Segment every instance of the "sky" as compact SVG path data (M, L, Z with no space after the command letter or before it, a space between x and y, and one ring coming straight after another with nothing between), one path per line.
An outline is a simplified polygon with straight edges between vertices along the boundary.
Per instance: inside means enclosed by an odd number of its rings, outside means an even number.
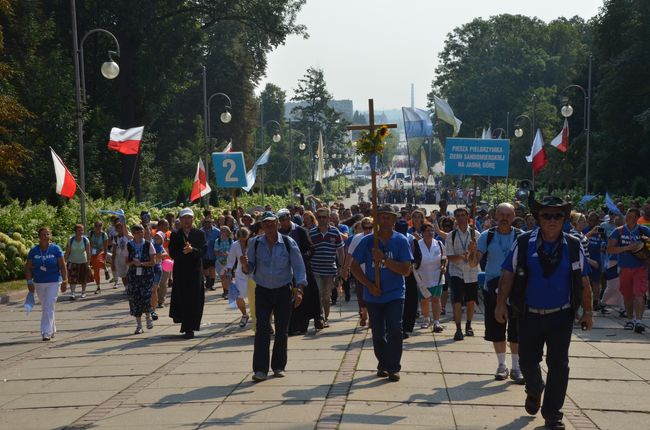
M268 55L267 77L261 82L260 89L268 82L274 83L287 92L287 99L291 98L298 81L310 66L323 69L328 89L335 99L353 99L354 110L367 110L367 98L374 98L376 110L397 108L411 105L411 83L415 85L415 107L426 107L426 95L430 88L438 58L448 33L477 17L485 18L504 13L535 16L547 22L561 16L570 17L577 15L585 19L596 16L604 0L367 0L308 0L298 15L298 23L305 25L310 36L307 40L297 36L290 36L284 44Z

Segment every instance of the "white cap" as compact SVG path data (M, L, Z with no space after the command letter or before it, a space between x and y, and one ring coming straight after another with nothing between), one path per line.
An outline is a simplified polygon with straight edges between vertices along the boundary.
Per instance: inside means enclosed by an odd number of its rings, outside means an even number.
M188 216L194 217L194 214L191 208L184 208L180 211L179 216L179 218L186 216L190 215Z
M277 215L276 213L277 217L290 216L290 212L289 209L284 208L279 210L278 209Z

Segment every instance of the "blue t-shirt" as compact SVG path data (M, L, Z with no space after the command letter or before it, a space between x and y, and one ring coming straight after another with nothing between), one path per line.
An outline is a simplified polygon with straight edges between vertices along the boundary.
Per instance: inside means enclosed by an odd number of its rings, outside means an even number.
M153 246L156 253L156 255L162 255L163 253L164 248L163 248L162 244L159 244L153 243ZM163 262L157 262L154 267L157 268L161 268L161 263Z
M641 226L637 225L631 232L626 224L622 227L614 229L608 239L616 239L620 245L617 246L626 246L632 243L641 241L641 235L650 237L650 229L645 226ZM646 262L637 258L630 252L624 252L619 254L619 267L624 268L636 268L645 266Z
M214 252L214 248L215 242L220 236L220 230L212 225L211 230L206 231L203 227L201 230L204 234L206 238L207 250L203 258L207 260L215 260L216 258Z
M63 252L59 246L55 244L50 244L47 250L43 251L39 245L34 246L28 253L27 259L32 261L32 274L34 282L39 283L47 283L60 282L62 279L58 263L59 258L63 256Z
M487 238L489 234L489 230L484 231L479 237L477 241L478 251L484 255L487 250L487 260L485 268L485 283L484 288L487 288L487 281L501 277L501 266L508 255L515 239L515 229L511 228L510 234L501 234L496 229L488 248L487 243Z
M532 308L549 309L558 308L570 303L571 279L571 267L568 244L565 238L562 239L563 243L562 258L559 265L550 277L545 278L536 248L538 229L532 233L528 243L527 253L528 263L528 285L526 295L526 304ZM518 244L515 244L509 253L502 266L503 269L513 273L517 265L518 249ZM584 250L580 246L580 269L583 276L587 276L589 272ZM543 242L544 250L550 252L554 243Z
M405 281L404 276L396 273L382 265L380 268L380 279L381 295L377 297L370 294L367 288L364 288L364 300L373 303L386 303L395 300L405 298ZM379 240L379 247L383 252L386 258L392 260L400 262L407 262L413 260L411 249L407 238L403 235L397 232L393 231L392 235L386 244ZM365 273L367 278L373 283L375 279L374 266L374 261L372 257L373 239L373 234L367 234L359 243L353 254L353 258L360 264L365 264Z

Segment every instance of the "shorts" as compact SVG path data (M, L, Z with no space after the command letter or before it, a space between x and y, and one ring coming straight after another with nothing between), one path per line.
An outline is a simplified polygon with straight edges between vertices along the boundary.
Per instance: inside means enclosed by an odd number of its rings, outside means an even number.
M207 270L215 266L216 259L202 259L202 266L204 270Z
M427 290L431 293L431 297L428 298L437 297L441 297L443 289L443 284L427 288ZM418 291L418 296L420 300L426 299L425 298L422 294L422 293L419 288Z
M462 303L463 299L467 302L471 301L476 302L478 301L478 282L465 283L463 279L459 277L452 276L450 280L450 286L452 299L452 303Z
M485 313L484 318L485 329L484 340L492 342L501 342L505 341L518 343L518 320L513 315L512 307L509 305L507 306L508 312L508 321L505 323L500 323L496 321L495 315L495 311L497 300L497 296L494 292L483 291Z
M642 297L648 292L648 269L646 265L641 267L633 268L620 268L620 291L625 299L631 299L634 297Z
M236 277L235 280L235 284L234 282L237 292L237 298L246 299L248 296L248 278L240 278Z
M154 273L153 284L156 285L160 284L160 281L162 277L162 267L158 264L153 267L154 271Z

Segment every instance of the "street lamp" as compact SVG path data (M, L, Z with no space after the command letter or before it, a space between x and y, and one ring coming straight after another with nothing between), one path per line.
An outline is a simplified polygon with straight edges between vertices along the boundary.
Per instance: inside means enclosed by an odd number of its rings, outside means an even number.
M583 130L586 134L585 187L585 195L588 194L589 188L589 173L590 139L591 105L592 77L592 54L589 54L588 73L588 85L587 89L579 85L575 84L570 85L564 88L560 94L563 104L561 110L561 114L564 118L568 118L572 116L574 112L574 108L570 105L568 97L564 97L565 92L573 88L578 89L582 92L584 99Z
M521 138L523 136L524 132L520 122L521 119L525 119L529 121L530 125L531 148L534 140L534 119L535 115L533 114L532 120L528 115L522 114L515 118L515 129L514 133L517 138ZM534 184L534 173L533 175L533 186Z
M78 148L79 158L79 188L81 192L81 196L80 200L82 224L86 227L87 222L86 215L85 172L83 130L82 103L81 90L83 86L83 102L86 103L86 94L83 49L83 45L87 37L92 34L100 32L108 35L114 40L116 47L116 51L108 51L109 61L104 63L101 68L102 75L108 79L113 79L117 77L119 73L119 67L113 60L112 55L120 56L120 49L119 44L116 38L113 34L106 30L98 28L88 31L83 37L79 46L76 13L76 9L75 0L70 0L71 12L72 29L73 45L73 55L75 74L75 94L77 125Z
M263 145L263 137L265 133L266 128L269 124L273 124L276 128L276 130L272 137L272 141L275 143L279 143L281 141L281 137L280 133L281 129L281 124L277 121L273 120L269 120L264 123L262 130L262 140L261 145ZM262 167L261 174L261 203L263 207L265 200L264 177L264 170Z
M501 128L497 128L492 131L492 138L500 138L505 135L507 138L507 133L505 129ZM497 133L498 131L498 135Z

